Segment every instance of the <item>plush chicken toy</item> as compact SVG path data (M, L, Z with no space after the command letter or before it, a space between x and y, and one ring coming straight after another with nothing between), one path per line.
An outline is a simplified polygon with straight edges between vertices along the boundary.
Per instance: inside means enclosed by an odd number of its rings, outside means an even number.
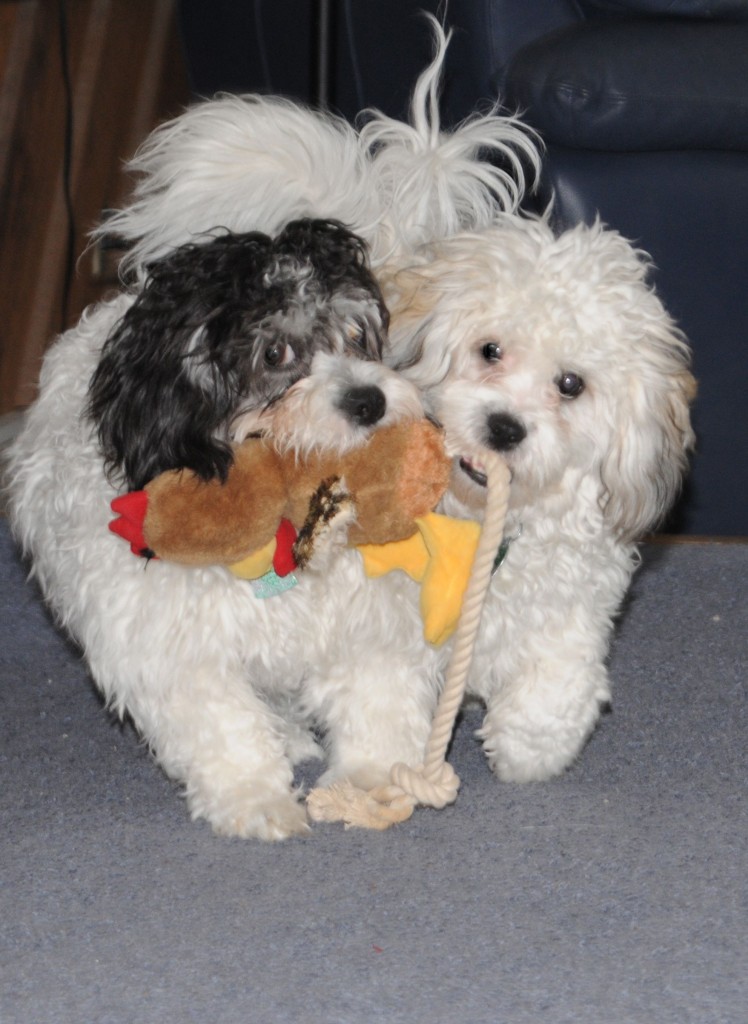
M348 545L358 548L368 575L374 577L399 568L421 583L421 609L427 641L442 644L455 629L479 534L479 524L438 515L432 511L447 488L450 470L440 431L426 419L392 425L376 431L367 444L342 455L322 453L300 458L293 453L280 454L265 438L249 438L237 447L227 481L203 481L190 471L174 470L162 474L140 491L117 497L111 505L118 518L110 523L110 529L129 542L135 554L194 566L225 565L237 576L257 582L256 591L261 597L277 593L296 581L293 573L306 567L334 524L345 524Z

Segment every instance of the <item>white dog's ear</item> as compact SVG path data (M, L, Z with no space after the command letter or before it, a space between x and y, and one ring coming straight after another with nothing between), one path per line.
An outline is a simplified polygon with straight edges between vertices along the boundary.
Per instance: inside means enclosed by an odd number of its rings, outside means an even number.
M436 315L442 306L453 312L456 305L452 294L457 278L453 267L445 261L432 257L421 262L414 256L413 264L404 269L391 270L386 268L378 274L390 317L389 331L390 351L387 361L398 371L408 370L407 377L420 388L430 388L443 379L449 369L451 358L451 346L448 339L440 337L443 317ZM426 344L427 335L430 343Z
M637 539L660 523L678 495L694 440L688 409L696 394L696 382L689 370L689 350L663 311L661 322L649 324L645 332L632 345L637 350L629 370L626 397L621 405L612 443L601 469L605 513L616 532L627 541Z

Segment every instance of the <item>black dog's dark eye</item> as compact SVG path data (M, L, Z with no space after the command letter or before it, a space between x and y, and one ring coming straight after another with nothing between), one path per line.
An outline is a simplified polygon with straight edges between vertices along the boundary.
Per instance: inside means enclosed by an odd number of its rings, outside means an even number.
M481 352L483 357L487 362L494 363L500 361L502 354L499 344L495 342L488 342L483 345Z
M578 397L583 391L585 387L585 383L582 377L575 373L568 371L563 371L556 380L557 386L560 393L563 397L572 399Z
M295 359L295 355L291 346L282 342L278 342L272 344L267 347L264 353L264 361L268 366L275 367L290 364Z

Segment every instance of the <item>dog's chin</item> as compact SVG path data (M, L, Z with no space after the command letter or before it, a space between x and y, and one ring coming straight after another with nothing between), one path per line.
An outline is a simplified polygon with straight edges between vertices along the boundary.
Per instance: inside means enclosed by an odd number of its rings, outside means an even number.
M458 455L453 461L450 483L450 492L469 513L474 513L480 517L486 508L488 483L485 467L478 458ZM530 501L537 500L538 495L543 492L543 487L539 481L532 483L524 478L524 473L517 473L517 468L511 457L504 455L511 472L510 508L515 510Z
M487 492L487 476L481 465L475 460L458 456L453 461L450 485L451 492L459 501L470 509L478 511L485 508Z
M476 461L465 457L459 457L459 469L475 484L481 488L486 488L487 484L487 477L485 472Z

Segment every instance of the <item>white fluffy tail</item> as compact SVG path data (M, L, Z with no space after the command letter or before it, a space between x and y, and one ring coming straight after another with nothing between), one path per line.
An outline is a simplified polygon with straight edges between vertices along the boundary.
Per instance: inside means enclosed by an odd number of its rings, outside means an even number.
M342 118L316 112L279 97L225 95L193 105L181 115L157 128L146 140L127 167L137 180L131 202L95 231L94 236L116 234L130 246L121 269L141 272L146 264L185 242L198 241L204 233L225 229L237 232L260 231L273 235L292 219L307 216L339 219L367 235L373 232L380 216L376 195L367 185L368 161L353 127Z
M142 276L146 265L179 245L216 230L277 232L292 219L308 216L339 219L367 241L375 267L391 256L463 230L478 230L490 223L497 211L514 212L523 197L528 177L537 178L540 159L535 135L515 118L490 113L470 117L450 133L440 131L438 98L448 38L434 18L435 59L416 81L409 124L377 114L358 132L344 119L311 110L277 97L225 95L196 105L152 132L128 166L137 179L132 201L95 231L93 237L118 234L130 248L121 266Z
M498 211L511 213L517 210L528 186L536 184L540 168L540 143L534 132L514 117L497 115L498 103L486 114L473 114L449 133L440 129L439 96L445 57L451 34L446 35L438 21L430 15L436 50L433 61L419 77L412 98L409 124L395 120L374 111L360 132L360 140L372 159L372 178L389 228L393 248L407 249L466 230L479 230L491 223Z

